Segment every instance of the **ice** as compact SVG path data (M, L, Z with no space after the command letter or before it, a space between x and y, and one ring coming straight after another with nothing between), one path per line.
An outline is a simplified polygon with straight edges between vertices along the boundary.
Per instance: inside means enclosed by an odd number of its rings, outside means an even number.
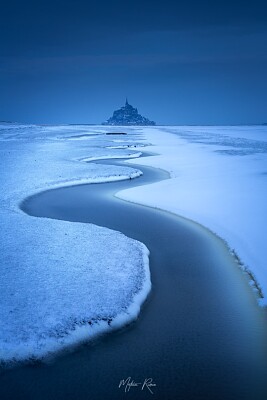
M76 136L85 131L85 127L50 127L34 126L29 128L15 125L13 129L9 126L8 133L0 131L0 147L1 162L4 167L1 176L2 194L1 205L9 208L17 209L17 203L27 196L47 189L76 184L104 182L134 178L143 174L140 170L127 166L123 167L82 162L88 160L96 159L131 157L139 156L141 152L119 149L108 149L104 147L114 142L101 132L96 136L96 127L92 128L93 133L91 138L88 133L88 139L77 142L69 139L69 135ZM90 127L86 127L87 134Z
M140 306L150 289L147 250L143 245L117 232L92 225L36 218L21 215L9 214L6 224L0 228L5 245L1 250L2 256L0 290L1 294L0 319L1 323L0 340L0 355L2 360L6 360L40 357L56 350L61 350L69 344L75 344L77 337L87 339L92 338L101 325L104 330L109 330L124 318L124 323L136 317Z
M117 154L106 156L107 155L99 156L95 156L83 158L78 161L82 161L87 162L93 161L107 159L105 158L114 159L121 159L127 158L127 159L140 157L143 154L140 152L134 152L136 153L121 154ZM142 172L138 171L139 172L138 176L140 176ZM112 147L108 147L106 148L110 148ZM117 146L116 148L113 149L117 149ZM123 148L125 148L124 146ZM132 179L132 176L131 177Z
M267 228L267 211L266 207L267 189L267 126L205 127L180 126L182 127L163 127L143 129L144 138L153 145L145 149L160 154L156 156L138 159L138 164L147 165L164 169L170 172L171 179L150 185L135 188L120 192L118 196L124 199L170 211L200 223L227 241L229 247L235 251L243 264L254 276L264 298L260 300L260 304L267 305L267 250L266 246Z
M1 124L0 131L1 188L0 198L1 202L0 215L1 226L0 309L0 361L7 362L32 358L39 358L89 339L100 333L111 330L136 318L151 287L148 260L148 251L144 245L117 232L90 224L74 223L50 219L30 217L19 210L19 204L26 197L43 190L62 186L92 182L105 182L136 177L142 173L138 170L127 166L123 167L82 162L78 160L84 159L118 157L133 157L137 151L105 149L113 143L111 138L103 134L103 128L84 126L56 126L24 126L17 124ZM72 137L84 135L83 140L74 141Z
M131 163L149 165L169 171L171 179L145 186L141 186L121 192L117 195L128 200L167 210L201 223L227 241L230 248L234 250L247 268L252 272L260 286L264 297L260 304L267 305L266 237L267 223L266 201L267 187L267 127L254 126L242 127L179 127L127 128L127 134L118 138L105 134L115 128L99 126L40 126L0 123L1 200L0 217L1 224L0 313L0 360L5 361L42 357L93 337L97 334L116 328L136 317L151 286L148 263L148 251L143 244L128 238L120 233L89 224L75 223L26 216L19 208L19 204L25 197L51 188L83 183L102 182L136 177L141 174L139 169L131 168ZM131 158L124 167L97 164L92 161L107 158ZM137 158L144 147L158 156Z

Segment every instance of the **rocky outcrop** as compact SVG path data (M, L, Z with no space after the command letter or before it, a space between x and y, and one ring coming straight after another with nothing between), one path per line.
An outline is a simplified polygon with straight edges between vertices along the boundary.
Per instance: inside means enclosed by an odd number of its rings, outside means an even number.
M155 122L148 119L139 114L137 108L135 108L128 103L127 98L126 101L125 106L122 107L118 110L114 111L113 116L103 123L102 125L126 126L127 125L151 126L155 125Z

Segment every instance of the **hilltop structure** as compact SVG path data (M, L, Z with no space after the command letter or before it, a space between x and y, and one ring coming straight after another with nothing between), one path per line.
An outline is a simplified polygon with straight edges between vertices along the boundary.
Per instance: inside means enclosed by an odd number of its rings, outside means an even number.
M115 110L112 117L106 121L101 125L127 126L125 125L150 126L156 125L154 121L151 121L148 119L139 114L137 108L135 108L131 105L128 102L127 97L126 99L125 106L121 107L119 110Z

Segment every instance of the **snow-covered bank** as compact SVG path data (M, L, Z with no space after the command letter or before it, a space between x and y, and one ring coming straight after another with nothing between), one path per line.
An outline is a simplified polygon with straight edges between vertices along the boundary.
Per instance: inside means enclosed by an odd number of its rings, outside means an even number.
M0 319L1 323L0 338L0 357L3 362L33 358L38 358L94 337L98 334L121 326L137 317L140 307L150 290L150 279L147 248L139 242L130 239L120 233L93 225L60 221L10 214L6 224L1 229L1 233L5 239L5 248L1 250L2 254L0 290L1 296Z
M0 200L1 240L0 289L0 359L5 360L38 357L84 340L100 332L120 326L136 317L151 286L148 265L148 251L142 244L113 231L88 224L74 223L26 216L17 206L25 197L41 191L58 187L84 183L106 182L137 177L142 173L136 168L105 165L83 162L108 158L129 158L139 156L139 147L153 143L145 149L160 155L127 161L157 167L171 172L171 179L147 186L141 186L118 194L123 198L174 212L201 223L225 239L255 275L266 297L267 292L265 236L267 223L265 200L267 191L266 184L267 169L266 128L248 127L229 128L189 127L127 128L127 134L119 139L103 134L110 128L81 126L56 126L52 127L12 125L0 125L0 162L2 167Z
M127 161L164 169L170 172L171 179L143 187L138 187L120 192L117 197L170 211L198 222L207 227L228 242L230 248L234 249L246 267L252 272L260 286L264 297L259 303L267 305L267 252L266 248L267 226L267 210L266 206L267 188L267 126L261 126L240 127L171 127L143 128L143 135L152 146L145 149L160 154L156 156Z
M121 154L123 155L118 154L106 156L107 155L102 156L92 157L88 157L80 159L79 161L88 162L103 160L107 158L110 159L119 159L128 158L128 159L132 158L136 158L141 156L143 154L140 152L133 152L135 153ZM125 149L129 147L125 146L122 146L124 147L117 146L119 147L108 147L106 148L117 149ZM140 177L141 171L138 171Z
M116 180L128 179L140 176L141 171L128 167L93 164L87 164L78 160L95 157L100 158L134 156L135 152L105 149L114 142L103 134L103 128L94 127L90 137L90 127L47 127L12 125L0 125L0 139L1 185L0 200L1 240L0 251L1 255L0 272L0 361L5 362L30 358L40 358L51 352L58 351L94 336L104 331L118 327L130 321L138 315L140 308L151 287L148 260L148 249L141 243L130 239L118 232L88 224L74 223L49 219L31 217L23 213L18 206L25 197L46 189L84 183L108 182ZM78 141L72 140L75 136L79 137Z

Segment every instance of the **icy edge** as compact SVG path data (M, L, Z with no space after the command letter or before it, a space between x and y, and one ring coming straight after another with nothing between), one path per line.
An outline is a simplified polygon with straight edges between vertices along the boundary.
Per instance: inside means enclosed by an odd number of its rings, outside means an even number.
M80 158L77 160L76 158L75 160L83 162L88 162L100 160L113 159L132 159L141 157L142 153L143 152L139 152L130 154L122 155L112 155L104 156L90 157ZM108 147L114 149L118 148L118 147L114 146L116 147ZM122 148L128 148L128 146L124 147Z
M15 210L25 214L21 209L21 205L25 200L27 198L33 196L37 195L44 192L65 187L69 187L73 186L90 184L105 183L135 179L143 175L143 171L137 170L128 175L122 175L105 177L89 178L84 178L72 180L68 180L60 182L48 184L46 187L37 189L28 194L27 197L18 203Z
M114 317L110 320L103 318L93 322L89 321L85 325L77 326L73 331L69 332L63 338L45 338L45 340L39 342L36 349L36 343L33 342L23 343L23 351L20 345L5 350L5 354L1 354L0 365L5 366L10 366L15 363L30 362L36 362L63 352L72 350L83 343L88 343L99 336L119 329L127 325L137 319L142 306L149 294L152 286L149 264L149 250L143 243L139 242L140 246L140 250L142 251L142 258L145 277L142 287L133 297L132 301L127 309Z

